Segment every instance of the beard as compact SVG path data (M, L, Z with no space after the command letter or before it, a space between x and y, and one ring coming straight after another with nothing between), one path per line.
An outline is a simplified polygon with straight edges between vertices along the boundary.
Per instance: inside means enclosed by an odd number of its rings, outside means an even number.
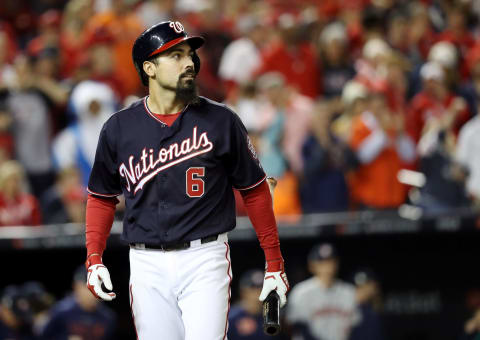
M198 97L197 88L195 81L196 75L195 71L187 71L181 74L180 74L179 78L175 87L164 85L162 87L168 90L175 92L177 99L188 104L196 101Z
M197 90L196 81L195 83L196 73L186 72L181 74L177 83L176 94L177 98L185 102L189 103L194 101L198 97Z

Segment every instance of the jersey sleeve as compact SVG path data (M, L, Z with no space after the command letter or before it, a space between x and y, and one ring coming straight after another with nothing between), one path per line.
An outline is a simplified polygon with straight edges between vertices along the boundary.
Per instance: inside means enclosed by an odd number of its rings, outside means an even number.
M88 191L90 194L102 197L114 197L120 195L122 192L120 184L120 178L116 164L116 153L113 147L113 141L109 139L107 125L106 123L102 129L100 134L93 166L90 176L88 186Z
M238 190L247 190L253 188L263 182L266 178L265 173L259 161L257 154L244 126L239 117L234 113L231 126L229 154L227 159L227 169L230 180L234 188Z

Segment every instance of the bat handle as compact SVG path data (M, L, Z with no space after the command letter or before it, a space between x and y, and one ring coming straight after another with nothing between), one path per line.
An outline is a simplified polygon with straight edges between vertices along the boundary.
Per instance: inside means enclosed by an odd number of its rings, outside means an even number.
M263 302L263 322L264 320L263 329L265 334L272 336L276 335L281 331L280 322L280 300L278 294L274 291L272 291Z

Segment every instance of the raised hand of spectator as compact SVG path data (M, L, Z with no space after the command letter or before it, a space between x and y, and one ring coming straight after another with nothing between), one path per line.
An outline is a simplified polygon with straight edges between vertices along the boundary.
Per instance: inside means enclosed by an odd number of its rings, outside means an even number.
M8 112L0 110L0 132L4 132L8 130L10 127L12 122L12 118L10 114Z
M405 117L404 115L399 113L391 114L392 118L393 127L395 130L396 135L401 135L405 133Z
M312 120L312 130L316 138L320 144L324 147L328 147L330 143L329 127L329 123L331 118L332 112L328 104L323 102L322 103L318 102L315 107L315 114Z
M449 130L453 127L453 125L456 120L458 115L467 108L467 104L465 100L464 99L460 97L456 97L452 102L448 108L448 110L444 116L442 118L441 124L444 129Z
M49 77L43 76L39 76L34 78L31 85L36 88L42 92L47 96L55 103L59 105L63 105L67 103L68 98L69 94L69 90L67 87L63 86L58 82L54 79Z
M389 111L383 111L381 112L376 112L375 115L379 124L379 126L384 132L391 131L394 127L394 121L392 116Z
M480 309L478 309L475 313L473 317L466 322L464 328L465 329L465 333L470 334L474 333L475 332L480 332Z
M17 77L16 78L15 88L19 90L27 89L33 86L32 85L34 80L34 76L32 72L32 68L30 62L26 56L20 56L16 58L14 65Z

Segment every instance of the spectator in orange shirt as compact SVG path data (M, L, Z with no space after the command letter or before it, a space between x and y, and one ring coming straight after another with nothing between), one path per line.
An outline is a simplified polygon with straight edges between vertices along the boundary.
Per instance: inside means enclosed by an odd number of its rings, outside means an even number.
M33 226L41 224L41 219L39 205L37 199L33 196L25 192L23 188L26 186L23 169L19 163L15 161L7 161L0 166L0 226L32 225Z
M353 203L361 207L376 208L395 208L404 202L407 192L406 187L397 180L397 173L405 164L412 163L416 157L414 143L404 130L404 118L401 114L390 112L383 94L376 93L371 95L366 111L356 117L353 123L353 129L350 144L356 155L360 164L356 171L352 173L350 180L350 190Z
M112 0L112 9L93 16L87 24L86 32L87 36L100 29L106 29L113 37L114 72L119 79L122 79L124 86L124 93L122 93L122 99L129 94L136 94L140 89L140 83L138 75L131 60L131 48L136 38L143 30L143 25L133 10L132 2L127 0Z

